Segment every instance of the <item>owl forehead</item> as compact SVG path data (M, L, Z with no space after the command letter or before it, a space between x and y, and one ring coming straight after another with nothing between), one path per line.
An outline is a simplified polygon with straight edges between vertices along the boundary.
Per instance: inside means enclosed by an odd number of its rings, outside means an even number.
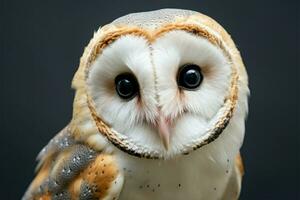
M88 74L89 70L88 69L100 54L102 53L104 49L110 45L123 36L137 36L144 39L147 43L152 44L156 42L160 38L161 38L168 33L175 31L181 31L200 37L207 39L210 43L220 49L228 59L230 63L231 59L231 56L225 45L222 41L218 36L213 34L208 30L203 27L194 24L186 23L170 23L163 26L154 30L146 30L136 26L123 26L115 28L111 31L109 31L95 43L90 52L88 56L86 66L87 70L84 71Z
M144 29L148 29L153 30L158 28L165 24L171 23L177 20L178 18L183 17L189 17L189 16L198 14L197 12L188 10L178 9L159 9L161 10L150 11L146 12L134 13L123 16L113 21L112 24L118 26L122 25L127 26L136 26Z

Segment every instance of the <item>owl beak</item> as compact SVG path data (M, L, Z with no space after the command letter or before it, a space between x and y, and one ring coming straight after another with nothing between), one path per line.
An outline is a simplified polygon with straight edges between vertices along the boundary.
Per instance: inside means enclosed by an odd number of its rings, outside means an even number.
M157 126L159 135L166 150L168 150L169 146L170 134L170 124L169 120L168 120L164 117L161 115L160 115L157 124L158 122Z

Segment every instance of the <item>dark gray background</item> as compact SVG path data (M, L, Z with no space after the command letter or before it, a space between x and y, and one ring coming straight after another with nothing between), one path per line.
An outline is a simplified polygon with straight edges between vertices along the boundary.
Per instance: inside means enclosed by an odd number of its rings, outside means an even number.
M66 125L71 118L74 92L70 87L72 77L77 68L81 54L95 30L101 25L108 23L118 17L128 13L169 7L191 9L202 12L212 17L222 24L232 36L241 52L249 74L251 91L250 106L250 112L247 122L245 141L242 150L246 172L244 178L241 199L299 199L299 76L299 25L298 6L296 1L283 1L275 0L269 1L253 0L249 1L231 0L222 1L210 0L154 0L144 1L140 0L132 1L117 0L99 1L28 1L1 1L0 5L1 33L1 50L0 54L1 70L0 77L1 85L0 120L1 142L0 147L1 162L0 167L1 179L0 183L1 199L19 199L32 178L35 165L35 158L40 149L47 143L54 134Z

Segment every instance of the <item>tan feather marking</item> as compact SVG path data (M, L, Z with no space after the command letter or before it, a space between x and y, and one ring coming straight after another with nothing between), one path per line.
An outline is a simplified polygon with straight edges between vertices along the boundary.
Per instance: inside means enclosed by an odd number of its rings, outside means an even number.
M243 176L245 172L243 163L242 158L240 154L239 153L235 160L235 162L236 166L239 171L240 175Z
M34 194L40 186L48 177L50 170L50 166L52 161L52 157L50 157L50 158L46 160L44 164L42 166L35 178L31 184L29 190L33 192Z
M89 164L84 171L82 171L79 175L69 186L69 191L72 197L72 199L76 199L78 198L80 194L81 184L85 183L89 183L87 184L92 187L93 195L94 196L100 199L104 198L107 194L114 180L116 179L119 172L115 162L111 155L99 155L95 160L95 161Z
M80 191L81 185L83 181L82 177L80 177L76 178L73 182L71 182L68 189L71 197L71 199L78 199L79 195L80 195Z
M34 200L51 200L51 196L48 192L47 194L44 194L40 196L36 197L34 197Z
M199 35L209 40L212 44L217 45L221 44L221 41L213 35L206 30L196 25L180 23L176 23L172 24L169 24L157 30L157 32L155 32L154 37L155 39L161 37L165 34L172 31L179 30L180 30L192 33L192 34Z

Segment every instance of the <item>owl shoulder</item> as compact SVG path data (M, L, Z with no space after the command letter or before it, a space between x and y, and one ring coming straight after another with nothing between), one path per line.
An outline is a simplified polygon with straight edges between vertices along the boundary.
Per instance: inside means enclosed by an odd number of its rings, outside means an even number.
M57 134L41 152L38 156L39 162L37 170L37 175L29 187L22 200L28 200L41 199L43 200L52 199L117 199L123 185L123 176L118 166L113 154L96 151L87 145L75 141L70 133L70 129L67 127Z

